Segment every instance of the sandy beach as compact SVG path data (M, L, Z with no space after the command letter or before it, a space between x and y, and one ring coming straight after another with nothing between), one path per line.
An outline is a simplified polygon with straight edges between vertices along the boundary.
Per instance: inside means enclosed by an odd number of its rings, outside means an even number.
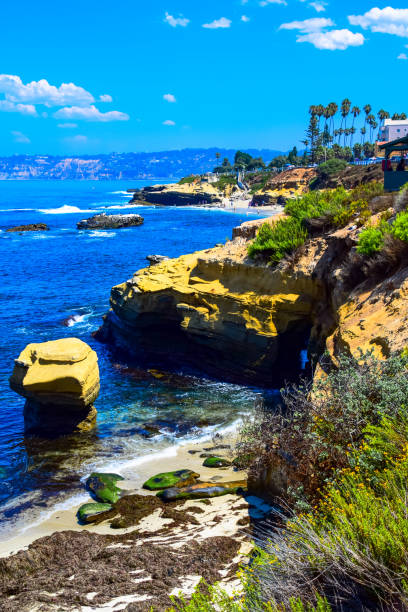
M117 484L127 494L134 494L151 495L152 493L142 488L143 482L155 474L167 471L171 471L183 468L190 469L200 474L200 480L219 483L246 479L246 472L235 470L231 467L219 469L203 467L203 458L200 458L200 453L215 445L208 439L204 441L199 441L169 448L152 456L147 456L138 471L142 474L138 479L121 481ZM109 525L104 523L97 525L80 525L76 517L79 506L75 505L68 509L56 511L49 517L37 525L28 528L21 534L15 534L10 538L0 542L0 557L5 557L25 548L38 538L49 535L56 531L62 531L68 529L76 531L86 531L103 534L112 532ZM235 440L233 436L222 437L221 443L217 440L215 444L233 445ZM218 453L229 458L234 458L231 450L222 450ZM222 505L225 498L216 498L210 502ZM89 497L89 502L94 501Z
M34 576L29 574L21 592L8 598L10 606L6 610L31 610L34 601L44 601L44 592L48 603L47 610L80 610L84 612L114 612L125 609L130 603L137 604L137 610L148 610L150 605L163 606L169 594L190 594L202 577L212 582L220 582L230 593L241 587L236 575L239 565L246 560L252 548L250 522L252 518L259 518L270 509L260 500L253 497L245 498L239 495L226 495L212 499L175 502L169 512L159 507L130 527L113 529L108 521L95 525L79 525L76 516L78 506L55 512L42 522L0 543L1 563L10 563L13 570L35 560L35 567L44 579L54 585L51 575L55 573L55 591L48 586L38 586ZM220 483L246 479L246 473L232 468L208 468L202 466L204 459L199 455L218 445L231 447L214 450L215 454L233 459L234 435L211 440L201 440L170 449L158 456L147 457L143 465L143 476L135 480L125 480L120 483L124 495L155 495L142 488L143 481L157 473L185 468L199 472L201 481ZM82 569L81 580L76 583L79 553L72 550L83 549L91 552L98 547L107 552L96 556L102 574L113 572L111 555L122 565L134 549L136 554L145 555L153 550L156 556L154 570L144 557L136 572L126 570L126 585L111 585L112 579L103 578L103 589L91 588L93 564L86 563L86 570L90 564L91 579L84 584ZM55 569L55 553L63 567ZM44 578L44 569L49 565L50 577ZM109 563L100 560L109 550ZM195 554L190 551L198 551L199 565L195 565ZM172 576L169 581L163 579L163 572ZM208 567L202 564L203 554L208 560ZM82 603L76 607L71 605L71 599ZM65 550L65 557L60 555L61 545ZM140 573L137 580L130 575ZM175 569L175 558L180 565Z

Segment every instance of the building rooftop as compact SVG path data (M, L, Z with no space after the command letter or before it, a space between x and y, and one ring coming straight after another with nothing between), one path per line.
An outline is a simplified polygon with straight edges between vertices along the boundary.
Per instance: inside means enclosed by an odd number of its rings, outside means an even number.
M385 127L389 126L400 125L404 125L408 126L408 119L406 120L399 120L385 119L384 125Z

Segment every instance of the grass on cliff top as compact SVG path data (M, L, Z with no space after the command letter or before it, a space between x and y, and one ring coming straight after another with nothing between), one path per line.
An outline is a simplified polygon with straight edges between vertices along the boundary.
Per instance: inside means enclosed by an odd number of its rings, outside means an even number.
M276 525L261 538L249 564L239 571L243 592L229 597L220 587L200 586L189 603L183 600L173 601L172 612L209 612L215 610L226 612L324 612L346 610L408 610L408 375L406 350L400 355L393 355L384 363L367 354L357 361L345 356L341 357L338 369L331 372L314 387L312 395L308 385L287 391L285 410L278 416L265 411L262 418L256 417L251 434L252 446L259 440L257 448L259 468L274 467L271 454L273 448L279 448L280 469L286 465L291 476L287 485L294 487L293 477L306 484L316 471L322 486L309 493L315 498L309 508L292 513L290 517L281 515ZM303 495L298 486L297 495Z
M250 244L248 248L248 253L251 258L261 254L263 257L267 257L268 261L272 263L277 263L286 255L293 251L304 243L308 235L306 230L298 219L294 218L287 218L276 222L272 224L264 223L259 230L255 241Z
M179 180L178 184L181 185L186 184L190 184L197 180L197 177L193 175L185 177Z
M379 183L371 183L362 185L348 192L342 187L332 190L310 192L288 203L284 211L289 219L282 219L271 225L266 223L262 225L255 239L248 248L249 257L260 258L271 263L276 263L304 243L311 233L344 226L350 222L362 225L370 218L371 214L369 203L377 196L383 194L383 186Z

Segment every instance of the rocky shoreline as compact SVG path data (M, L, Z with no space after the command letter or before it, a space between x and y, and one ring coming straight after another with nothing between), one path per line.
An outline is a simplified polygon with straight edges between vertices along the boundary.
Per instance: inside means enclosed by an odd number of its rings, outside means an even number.
M116 516L98 523L82 525L76 519L77 505L68 510L55 512L51 518L11 540L0 544L0 567L3 578L0 587L3 609L8 612L14 612L17 608L23 612L31 611L37 605L44 605L50 611L109 608L144 611L165 609L170 603L169 594L183 593L188 596L202 577L210 583L219 581L231 592L240 587L236 574L240 564L246 562L251 549L252 524L270 512L271 507L252 497L227 494L221 497L163 502L150 491L143 488L143 481L117 480L121 493L118 505L121 509L121 520ZM201 455L215 443L201 441L180 447L172 456L146 458L143 473L153 475L164 470L179 469L182 465L217 486L232 480L242 479L245 475L231 466L220 469L204 467ZM234 439L221 439L223 447L234 446ZM232 451L216 449L229 458ZM23 591L18 586L23 582L25 586ZM59 554L63 547L64 555Z

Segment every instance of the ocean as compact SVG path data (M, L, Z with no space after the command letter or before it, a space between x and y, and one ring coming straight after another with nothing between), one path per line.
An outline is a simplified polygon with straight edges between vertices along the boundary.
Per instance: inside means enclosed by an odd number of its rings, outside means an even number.
M188 207L129 207L127 189L153 183L138 181L124 182L66 181L2 181L0 187L0 539L4 539L38 520L53 509L66 507L89 497L84 493L83 480L92 470L115 471L130 479L143 468L143 459L154 453L171 453L174 446L233 427L261 400L273 402L273 392L210 380L198 372L182 371L160 380L138 367L129 367L115 358L108 347L94 340L91 333L100 326L102 315L108 310L111 287L130 278L135 271L147 265L146 254L159 254L174 257L223 242L231 236L232 227L259 215ZM89 344L98 354L102 389L95 405L98 412L97 427L89 433L49 439L25 435L23 417L24 400L9 389L8 380L13 368L13 361L27 344L76 335ZM77 231L76 222L98 212L138 212L145 218L144 225L134 228L104 231ZM6 233L7 227L38 222L48 223L50 232ZM152 437L146 437L145 424L154 425L157 434ZM73 324L67 328L63 321L74 316Z

